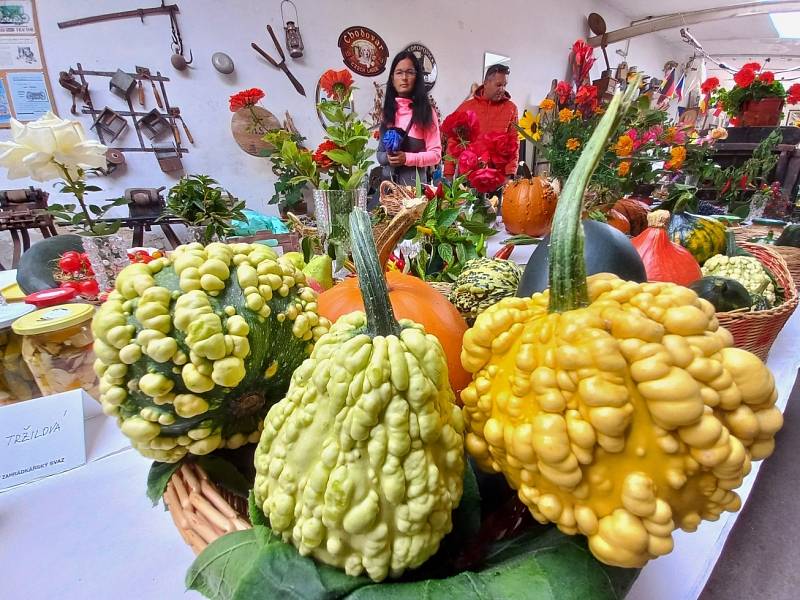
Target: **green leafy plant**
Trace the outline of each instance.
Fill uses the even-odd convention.
[[[758,144],[751,156],[740,166],[732,166],[716,171],[713,181],[718,193],[717,202],[728,207],[729,212],[746,217],[749,210],[749,199],[760,184],[765,183],[777,164],[778,154],[774,151],[782,140],[782,132],[777,128]]]
[[[295,182],[295,178],[312,171],[314,165],[310,152],[302,147],[305,138],[297,132],[284,129],[276,129],[268,132],[262,139],[272,146],[261,153],[270,159],[273,174],[278,178],[274,187],[275,191],[268,204],[279,204],[286,210],[291,210],[303,201],[303,192],[306,182]]]
[[[88,204],[86,200],[86,193],[101,191],[100,186],[86,184],[85,177],[86,172],[81,168],[76,168],[77,176],[73,176],[68,168],[62,166],[64,180],[54,183],[61,193],[72,194],[77,199],[77,204],[68,204],[54,203],[49,205],[47,210],[56,220],[56,224],[69,227],[82,235],[93,236],[109,235],[117,232],[121,225],[121,220],[106,221],[102,220],[108,211],[115,207],[129,204],[128,200],[121,198],[107,200],[102,205]],[[89,172],[96,172],[96,169],[90,169]]]
[[[246,202],[238,200],[228,192],[219,186],[217,181],[207,175],[190,175],[183,178],[168,191],[165,213],[161,218],[176,217],[193,226],[205,226],[203,239],[208,244],[214,237],[225,238],[233,232],[232,220],[246,221],[243,211]]]
[[[782,83],[774,79],[774,74],[769,71],[762,71],[762,66],[758,63],[746,63],[734,76],[735,86],[729,90],[721,88],[717,90],[715,95],[712,99],[712,104],[719,104],[727,114],[733,117],[740,115],[744,108],[744,104],[749,101],[755,101],[767,98],[773,98],[786,99],[787,93]]]

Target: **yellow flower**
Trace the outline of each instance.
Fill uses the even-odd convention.
[[[722,140],[727,139],[728,133],[726,129],[722,127],[717,127],[712,129],[710,133],[710,138],[717,140]]]
[[[624,177],[628,175],[630,171],[631,163],[630,161],[622,161],[618,167],[617,172],[619,176]]]
[[[527,137],[534,138],[536,134],[539,130],[540,114],[534,115],[526,109],[523,114],[518,123],[518,136],[521,141]]]
[[[533,140],[537,142],[541,140],[542,138],[542,133],[541,129],[539,129],[531,136]]]
[[[686,148],[682,146],[675,146],[670,149],[670,160],[666,163],[665,167],[670,170],[675,170],[680,169],[684,162],[686,158]]]
[[[551,110],[555,108],[555,102],[549,98],[545,98],[540,102],[539,106],[540,110],[546,112]]]
[[[605,113],[605,108],[602,106],[598,106],[594,108],[594,113],[598,115],[601,115]]]
[[[567,123],[571,121],[575,117],[575,113],[572,109],[564,108],[559,111],[558,115],[559,121],[563,123]]]
[[[572,151],[576,150],[581,147],[581,142],[579,139],[575,138],[569,138],[566,143],[566,146],[568,150]]]
[[[614,147],[615,152],[618,157],[626,157],[631,155],[633,151],[633,141],[631,137],[627,135],[623,135],[618,138],[616,145]]]

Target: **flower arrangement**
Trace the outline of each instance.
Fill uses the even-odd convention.
[[[241,110],[246,109],[250,112],[251,121],[247,128],[248,133],[258,133],[262,134],[266,132],[266,128],[263,118],[258,113],[255,108],[259,101],[265,97],[265,92],[258,88],[251,88],[239,92],[229,97],[229,108],[232,113],[236,113]]]
[[[11,118],[11,141],[0,142],[0,167],[6,168],[9,180],[27,177],[37,181],[59,180],[56,184],[60,192],[73,195],[78,204],[50,204],[48,210],[57,220],[58,224],[70,227],[83,235],[96,236],[114,234],[120,227],[119,221],[100,221],[111,208],[127,204],[125,199],[110,200],[100,205],[86,204],[86,193],[101,191],[100,187],[86,184],[86,173],[98,173],[107,166],[105,154],[108,149],[97,141],[87,139],[82,123],[62,119],[49,112],[36,120],[25,124]]]
[[[755,62],[745,64],[733,77],[735,84],[732,89],[728,90],[720,87],[719,79],[715,77],[708,78],[701,85],[701,90],[705,97],[720,110],[724,110],[731,118],[732,124],[736,125],[740,124],[741,116],[750,102],[773,98],[782,101],[787,98],[787,91],[781,83],[775,80],[774,72],[763,70],[762,64]],[[791,100],[800,100],[800,87],[795,85]]]
[[[292,210],[303,202],[303,192],[306,182],[297,183],[292,181],[302,173],[297,162],[304,163],[306,171],[312,166],[311,152],[301,146],[306,139],[297,132],[284,129],[276,129],[266,133],[262,139],[271,146],[261,152],[270,159],[273,174],[278,178],[274,186],[274,193],[268,204],[279,204],[282,210]],[[288,144],[285,149],[284,144]]]

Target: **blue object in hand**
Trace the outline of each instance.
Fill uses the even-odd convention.
[[[382,137],[383,146],[387,152],[393,153],[399,150],[403,142],[404,136],[402,130],[395,128],[390,128],[385,131]]]

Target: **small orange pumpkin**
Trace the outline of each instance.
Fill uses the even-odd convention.
[[[607,224],[617,229],[628,236],[631,230],[631,225],[627,217],[615,208],[612,208],[605,213]]]
[[[537,176],[527,179],[517,179],[506,185],[503,191],[502,206],[501,210],[503,221],[507,231],[512,234],[525,234],[538,237],[549,233],[558,198],[556,191],[547,179]]]
[[[419,278],[395,271],[388,271],[386,276],[390,299],[396,317],[410,319],[423,325],[427,333],[435,335],[441,344],[447,358],[449,379],[457,398],[462,390],[471,382],[471,375],[462,367],[460,359],[463,335],[468,328],[466,322],[458,311],[445,297]],[[319,295],[317,302],[319,314],[333,322],[344,314],[365,309],[356,277],[351,277]]]
[[[642,201],[631,198],[621,198],[614,203],[613,208],[627,219],[630,225],[630,235],[634,236],[638,235],[648,227],[648,218],[649,206]]]

